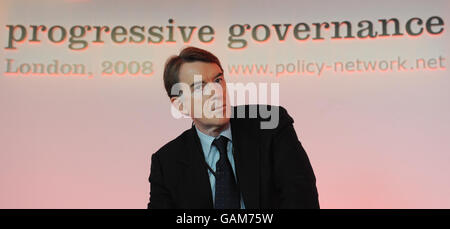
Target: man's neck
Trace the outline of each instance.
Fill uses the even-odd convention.
[[[194,125],[196,126],[198,130],[207,135],[215,137],[219,136],[220,133],[227,128],[230,124],[230,122],[228,122],[224,125],[220,126],[205,126],[199,123],[194,120]]]

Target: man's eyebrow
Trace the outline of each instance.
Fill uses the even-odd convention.
[[[221,76],[223,76],[223,72],[221,72],[217,74],[213,79],[213,80]],[[192,87],[197,83],[200,83],[198,82],[194,82],[189,86]],[[205,84],[205,81],[200,82],[203,84]]]
[[[223,75],[223,72],[221,72],[217,74],[213,79],[215,79]]]

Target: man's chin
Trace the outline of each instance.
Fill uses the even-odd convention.
[[[229,117],[215,117],[211,118],[204,118],[200,121],[203,123],[210,126],[222,126],[228,123],[229,123],[230,119]]]
[[[216,118],[209,119],[212,123],[216,123],[217,125],[221,125],[225,124],[229,122],[229,117],[219,117],[221,118],[214,117]]]

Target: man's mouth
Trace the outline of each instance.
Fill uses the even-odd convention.
[[[226,105],[222,105],[222,106],[216,108],[215,106],[212,110],[212,111],[221,110],[225,109],[226,107]]]

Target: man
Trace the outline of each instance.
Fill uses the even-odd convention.
[[[187,47],[177,56],[172,56],[166,63],[164,73],[164,85],[172,104],[182,113],[192,118],[193,126],[152,154],[150,178],[150,196],[149,209],[165,209],[169,208],[198,209],[214,208],[218,209],[319,208],[318,195],[314,173],[306,153],[298,139],[293,126],[293,120],[284,108],[264,105],[250,105],[234,107],[229,106],[227,90],[222,67],[217,57],[205,50],[193,47]],[[263,122],[267,122],[267,115],[253,115],[269,110],[274,111],[278,121],[273,128],[261,128]]]

